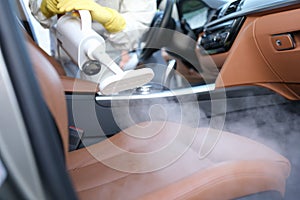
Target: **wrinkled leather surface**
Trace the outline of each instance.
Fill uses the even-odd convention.
[[[76,189],[82,199],[169,199],[229,199],[238,197],[257,192],[269,190],[277,190],[284,195],[285,181],[290,171],[290,165],[287,159],[265,146],[249,139],[227,132],[223,132],[220,139],[211,153],[206,157],[202,159],[199,158],[199,149],[206,133],[207,129],[195,129],[182,125],[169,122],[154,122],[147,126],[142,124],[131,127],[105,141],[91,146],[85,149],[81,149],[70,153],[68,160],[68,167]],[[151,165],[152,161],[151,158],[145,160],[141,159],[137,159],[133,161],[127,153],[116,150],[110,143],[111,142],[120,148],[131,152],[140,153],[152,152],[168,145],[173,141],[177,134],[183,134],[187,136],[196,132],[196,137],[192,145],[185,144],[180,141],[176,142],[178,147],[186,146],[188,148],[181,157],[168,165],[163,166],[161,169],[146,173],[128,173],[113,169],[106,165],[115,159],[122,160],[118,165],[120,169],[126,169],[126,165],[132,166],[131,170],[135,171],[137,167],[143,168],[143,165]],[[138,130],[143,136],[147,135],[151,135],[153,130],[160,130],[154,137],[147,139],[138,139],[128,135],[136,135]],[[146,126],[142,132],[139,127]],[[130,159],[131,163],[127,163]]]

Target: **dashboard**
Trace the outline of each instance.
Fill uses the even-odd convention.
[[[246,85],[259,85],[270,89],[280,94],[289,99],[296,100],[300,100],[300,24],[298,19],[300,19],[300,1],[296,0],[236,0],[225,4],[216,10],[204,27],[203,31],[199,36],[197,43],[198,58],[202,68],[210,68],[212,64],[207,60],[213,60],[219,71],[216,81],[216,87],[226,87]]]
[[[245,16],[253,14],[288,6],[295,4],[300,2],[296,0],[267,0],[263,1],[259,0],[236,0],[228,3],[215,10],[215,12],[209,21],[206,25],[204,29],[204,33],[201,38],[199,45],[209,54],[213,54],[225,52],[229,50],[245,19]]]

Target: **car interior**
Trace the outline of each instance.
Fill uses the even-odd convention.
[[[233,0],[214,4],[207,0],[168,0],[157,1],[158,7],[163,3],[164,10],[158,10],[152,21],[151,28],[141,40],[142,47],[139,51],[139,68],[149,67],[154,71],[155,77],[150,83],[132,90],[110,95],[101,94],[99,84],[74,77],[67,76],[60,62],[54,57],[48,54],[39,44],[24,4],[20,1],[10,1],[3,4],[0,14],[13,17],[5,23],[1,20],[3,26],[10,24],[10,28],[1,29],[1,51],[4,56],[9,55],[9,50],[5,51],[8,35],[14,32],[17,38],[13,39],[16,45],[11,52],[23,54],[28,63],[8,69],[31,143],[38,172],[46,199],[218,199],[238,199],[242,200],[263,199],[297,199],[300,194],[300,160],[297,154],[300,141],[299,127],[300,123],[300,78],[298,67],[300,63],[300,24],[297,19],[300,15],[300,2],[296,0]],[[0,200],[9,197],[19,199],[24,195],[6,188],[16,188],[21,187],[11,173],[6,184],[0,188]],[[31,111],[37,110],[40,116],[30,117]],[[26,82],[35,86],[26,88]],[[0,152],[0,162],[5,155]],[[12,171],[3,162],[8,172]],[[35,93],[33,96],[21,95]]]

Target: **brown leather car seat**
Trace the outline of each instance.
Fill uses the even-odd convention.
[[[199,158],[199,150],[208,128],[195,128],[171,122],[147,122],[133,126],[102,142],[68,153],[68,132],[67,111],[63,87],[59,77],[50,62],[45,58],[29,39],[27,43],[39,83],[47,104],[56,122],[62,138],[65,152],[68,171],[73,181],[74,187],[81,199],[192,199],[231,199],[266,191],[278,191],[283,197],[285,190],[285,184],[290,171],[290,164],[287,159],[269,148],[252,140],[224,131],[215,146],[209,155],[203,158]],[[169,154],[176,152],[179,148],[178,157],[160,166],[156,163],[164,163]],[[148,153],[154,153],[169,146],[173,147],[166,153],[157,154],[153,157],[148,157]],[[185,138],[193,138],[195,136],[192,145]],[[141,136],[141,139],[133,136]],[[139,157],[134,155],[146,155]]]

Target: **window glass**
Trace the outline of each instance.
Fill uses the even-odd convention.
[[[182,15],[184,19],[185,19],[192,29],[195,29],[201,27],[207,22],[208,8],[204,3],[198,0],[187,0],[189,1],[184,1],[184,3],[182,5]]]

